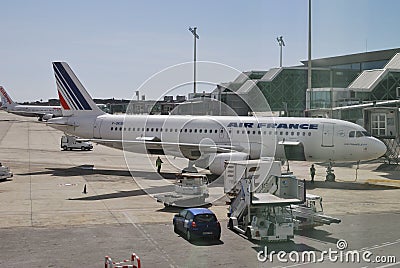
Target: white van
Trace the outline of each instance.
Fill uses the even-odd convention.
[[[94,147],[93,146],[90,142],[86,141],[82,141],[77,139],[77,138],[78,137],[65,135],[61,137],[61,147],[64,151],[68,150],[77,149],[86,150],[90,150]]]

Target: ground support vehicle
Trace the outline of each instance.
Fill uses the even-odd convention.
[[[154,196],[158,202],[163,203],[166,207],[170,206],[181,207],[195,207],[205,205],[206,203],[205,199],[209,196],[208,188],[207,187],[208,181],[207,176],[203,174],[185,173],[180,173],[176,175],[176,181],[174,185],[174,191],[160,194]]]
[[[78,138],[74,136],[65,135],[61,137],[61,146],[62,150],[66,151],[67,150],[79,149],[83,151],[85,150],[89,150],[93,149],[93,146],[89,141],[81,140]]]
[[[9,178],[13,177],[13,173],[10,171],[9,167],[3,166],[1,164],[0,169],[0,180],[5,180]]]
[[[296,204],[302,204],[305,200],[305,182],[290,174],[281,174],[281,163],[272,159],[266,159],[262,160],[234,161],[228,162],[225,174],[225,183],[224,187],[225,191],[231,199],[228,215],[229,219],[228,224],[228,228],[236,232],[244,235],[250,240],[283,241],[287,241],[294,237],[294,221],[290,206]]]
[[[310,194],[306,194],[306,201],[302,204],[292,206],[292,210],[293,216],[295,220],[295,230],[300,230],[312,228],[319,226],[325,225],[329,225],[333,223],[340,223],[341,221],[340,219],[329,216],[324,214],[323,210],[322,201],[322,197],[316,195]]]

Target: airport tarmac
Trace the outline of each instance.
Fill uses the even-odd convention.
[[[205,267],[209,266],[234,267],[283,267],[306,266],[302,263],[260,262],[256,254],[265,247],[250,241],[226,229],[226,217],[227,207],[221,198],[210,207],[217,215],[223,226],[221,241],[217,242],[202,241],[190,243],[172,231],[172,217],[178,210],[165,208],[145,192],[155,192],[185,164],[184,160],[174,159],[172,165],[165,161],[162,169],[166,179],[160,177],[155,171],[154,164],[156,157],[129,153],[129,161],[133,177],[129,171],[122,151],[95,144],[93,151],[60,151],[60,138],[62,133],[49,127],[33,118],[20,117],[0,111],[0,162],[10,167],[15,176],[11,179],[0,183],[0,267],[72,267],[78,265],[96,267],[104,264],[104,256],[109,255],[115,260],[127,259],[133,251],[141,257],[143,267]],[[336,243],[343,238],[348,242],[347,250],[371,251],[374,256],[396,256],[397,263],[343,263],[344,267],[394,267],[400,261],[400,232],[397,225],[400,220],[400,171],[376,161],[361,164],[356,172],[355,165],[335,165],[337,183],[324,182],[325,168],[317,164],[316,182],[312,185],[308,183],[309,192],[323,196],[325,213],[340,218],[343,223],[319,227],[312,231],[297,233],[291,242],[267,245],[268,250],[289,252],[293,250],[300,252],[309,251],[321,252],[330,249],[336,250]],[[290,169],[301,179],[309,179],[308,170],[310,162],[290,162]],[[337,266],[338,261],[334,262],[325,258],[323,261],[306,267]],[[143,189],[136,184],[135,179],[146,182]],[[86,184],[87,194],[81,193]]]

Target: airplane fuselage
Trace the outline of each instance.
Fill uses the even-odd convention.
[[[374,159],[381,156],[386,150],[382,142],[366,133],[365,129],[358,125],[340,120],[319,118],[255,117],[215,116],[195,116],[113,115],[105,114],[100,116],[70,117],[59,118],[71,126],[59,126],[58,128],[70,134],[89,139],[96,139],[100,144],[102,140],[124,140],[121,144],[104,142],[105,145],[140,153],[163,153],[191,159],[197,159],[199,155],[198,150],[179,150],[179,146],[165,146],[162,151],[154,150],[139,143],[132,143],[128,141],[159,141],[163,143],[180,144],[213,144],[247,153],[250,158],[271,157],[311,161],[353,161]]]
[[[57,106],[45,106],[25,105],[16,105],[16,106],[6,109],[7,112],[13,113],[19,115],[27,116],[31,116],[33,117],[47,114],[51,114],[55,116],[61,116],[62,114],[61,107]]]

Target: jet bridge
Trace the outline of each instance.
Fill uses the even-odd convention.
[[[228,216],[229,217],[228,228],[232,230],[245,235],[250,240],[285,241],[294,237],[294,221],[290,205],[305,203],[305,182],[297,179],[295,176],[288,174],[281,174],[281,163],[270,158],[269,159],[227,162],[224,184],[224,190],[231,198]]]

